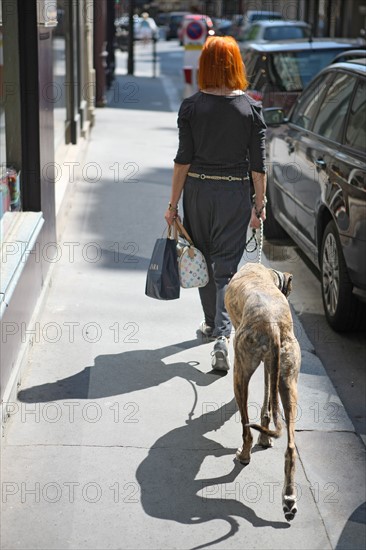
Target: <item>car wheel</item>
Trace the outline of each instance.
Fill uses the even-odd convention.
[[[267,239],[283,239],[288,237],[287,233],[284,230],[276,220],[274,217],[272,209],[271,201],[269,193],[267,193],[266,219],[263,225],[263,233]]]
[[[320,265],[321,269],[321,284],[323,304],[327,320],[331,327],[335,330],[340,332],[350,330],[358,327],[360,323],[361,311],[361,305],[352,292],[353,286],[349,276],[336,227],[334,221],[330,221],[326,227],[323,237],[321,249]]]

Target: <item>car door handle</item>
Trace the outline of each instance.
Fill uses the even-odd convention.
[[[326,166],[326,164],[324,160],[320,158],[319,158],[314,161],[317,168],[322,169],[324,169]]]
[[[295,149],[293,144],[292,142],[288,142],[288,153],[291,154],[293,153]]]
[[[291,154],[293,153],[295,149],[293,144],[293,140],[292,142],[291,138],[287,138],[286,141],[288,148],[288,153]]]

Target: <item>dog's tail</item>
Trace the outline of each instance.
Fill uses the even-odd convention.
[[[280,366],[280,332],[278,326],[273,326],[273,337],[270,351],[272,358],[271,357],[270,374],[270,407],[274,424],[276,429],[275,430],[271,430],[259,424],[248,424],[248,426],[274,438],[280,438],[282,431],[282,425],[280,421],[279,404],[279,388]]]

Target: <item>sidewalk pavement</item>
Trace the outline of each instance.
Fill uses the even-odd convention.
[[[172,165],[177,146],[176,113],[172,111],[161,79],[118,76],[119,91],[135,93],[133,104],[123,94],[107,108],[98,111],[81,179],[76,184],[45,307],[37,323],[32,354],[8,425],[2,459],[2,509],[1,549],[184,549],[193,548],[250,549],[360,549],[365,547],[365,450],[296,316],[294,321],[302,349],[298,415],[296,426],[298,514],[290,526],[284,519],[281,503],[286,436],[277,441],[273,449],[254,448],[251,464],[244,468],[234,461],[235,450],[241,444],[241,425],[233,394],[232,372],[223,377],[210,370],[211,344],[196,338],[196,328],[202,319],[197,290],[183,290],[179,301],[165,302],[151,300],[144,295],[146,272],[154,243],[164,230],[163,215],[169,194]],[[250,384],[250,418],[257,421],[262,399],[262,372],[259,368]]]

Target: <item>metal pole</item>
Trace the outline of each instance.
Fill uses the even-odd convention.
[[[155,79],[156,75],[156,69],[157,57],[156,44],[157,40],[155,36],[154,35],[152,39],[153,51],[153,76]]]
[[[128,74],[133,76],[134,72],[134,19],[133,19],[135,8],[135,0],[129,0],[129,24],[128,47]]]

